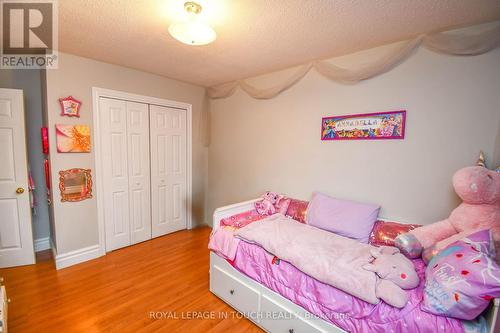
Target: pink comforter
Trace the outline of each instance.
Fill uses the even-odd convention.
[[[320,281],[331,285],[372,304],[377,304],[381,300],[376,296],[377,278],[375,273],[364,269],[362,266],[370,262],[372,258],[370,251],[375,248],[370,245],[361,243],[355,240],[297,222],[280,214],[275,214],[261,221],[249,225],[236,231],[235,235],[244,240],[258,244],[269,252],[274,254],[280,258],[289,262],[302,271]]]
[[[289,263],[284,260],[278,260],[258,245],[240,241],[233,264],[235,268],[254,280],[295,303],[321,319],[325,320],[349,332],[391,333],[425,333],[452,332],[460,333],[464,332],[464,328],[460,320],[435,315],[424,312],[420,309],[423,293],[425,270],[425,264],[420,260],[413,260],[421,281],[418,287],[408,292],[409,298],[408,304],[402,309],[395,308],[382,302],[377,305],[373,305],[313,278],[305,274]],[[469,332],[480,332],[478,325],[468,324]]]
[[[234,260],[236,253],[240,240],[234,237],[234,231],[237,230],[233,227],[225,226],[226,227],[221,227],[213,230],[210,236],[208,248],[216,253],[225,259],[232,261]]]
[[[249,277],[305,309],[317,317],[327,321],[349,332],[357,332],[404,333],[408,332],[431,333],[438,332],[477,333],[485,331],[486,324],[482,316],[476,321],[461,321],[456,319],[430,314],[421,310],[420,305],[422,301],[425,278],[425,264],[420,260],[413,260],[417,272],[420,278],[420,285],[415,289],[408,291],[409,303],[401,310],[381,302],[377,305],[373,305],[329,285],[312,278],[284,260],[280,260],[259,246],[236,239],[233,235],[235,227],[220,227],[211,235],[209,248],[228,260],[238,270]]]

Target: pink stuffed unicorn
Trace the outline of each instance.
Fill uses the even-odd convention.
[[[262,195],[262,200],[255,203],[255,207],[258,213],[262,215],[272,215],[278,213],[285,214],[287,210],[290,203],[290,199],[289,199],[284,196],[280,194],[274,192],[268,191]]]
[[[466,167],[456,172],[453,177],[453,185],[456,192],[463,201],[457,208],[453,210],[447,219],[432,224],[417,228],[407,233],[397,237],[395,243],[406,255],[412,258],[419,257],[422,253],[422,258],[427,262],[441,249],[454,242],[480,230],[491,229],[497,251],[500,251],[500,173],[487,169],[484,165],[484,160],[479,159],[483,164],[477,163],[481,166]],[[499,262],[500,256],[496,256]]]

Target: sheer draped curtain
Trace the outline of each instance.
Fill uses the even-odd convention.
[[[271,87],[263,88],[256,87],[245,80],[234,81],[207,88],[200,124],[200,130],[202,142],[206,148],[210,143],[210,130],[209,126],[210,120],[210,99],[218,99],[230,97],[239,88],[255,99],[272,99],[297,83],[312,69],[329,79],[341,84],[354,84],[363,80],[369,79],[389,71],[407,59],[421,46],[435,52],[449,55],[462,56],[470,56],[479,55],[490,51],[500,46],[500,21],[489,23],[487,29],[477,29],[473,27],[451,32],[442,32],[419,36],[414,39],[401,42],[390,52],[355,69],[339,67],[328,60],[316,60],[300,66],[288,77]]]

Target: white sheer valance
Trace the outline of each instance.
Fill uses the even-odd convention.
[[[206,93],[206,98],[213,99],[227,98],[233,94],[238,87],[245,91],[250,96],[257,99],[268,99],[273,98],[297,83],[313,68],[322,75],[336,82],[343,84],[353,84],[382,74],[392,69],[412,55],[416,49],[422,46],[432,51],[450,55],[469,56],[483,54],[500,46],[500,21],[488,24],[488,28],[476,32],[474,28],[450,32],[442,32],[419,36],[412,40],[402,42],[389,53],[355,69],[349,69],[338,66],[326,60],[318,60],[302,65],[288,77],[271,87],[261,88],[252,85],[245,80],[235,81],[207,88]],[[208,100],[206,106],[202,112],[206,114],[202,116],[201,127],[202,139],[205,146],[209,146],[208,113],[210,104]]]

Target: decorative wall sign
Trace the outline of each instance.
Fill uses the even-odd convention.
[[[56,124],[56,135],[57,151],[61,153],[88,153],[91,151],[90,144],[90,127],[87,125],[68,125]]]
[[[48,154],[49,152],[48,132],[48,128],[46,127],[42,127],[41,130],[42,149],[43,154]]]
[[[66,201],[71,202],[81,201],[92,197],[92,184],[91,169],[86,169],[74,168],[72,169],[59,171],[60,180],[59,186],[61,197],[61,203]]]
[[[61,107],[61,116],[80,117],[79,113],[82,102],[79,101],[75,99],[71,96],[69,96],[65,98],[60,98],[59,100]]]
[[[322,118],[322,125],[321,140],[366,140],[389,139],[404,139],[405,133],[406,110],[375,113],[350,115],[326,117]]]

